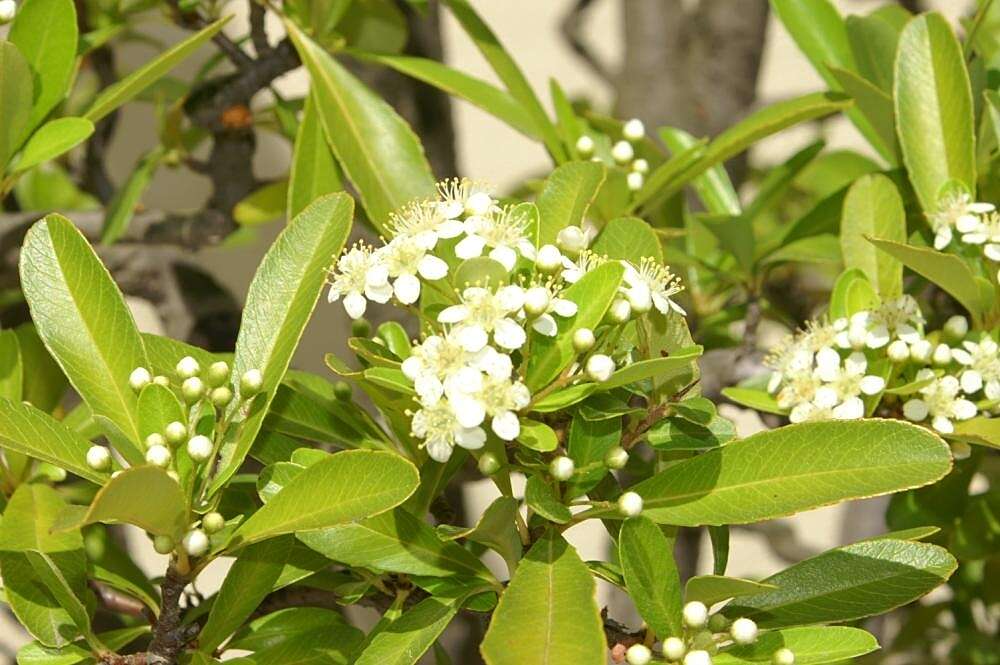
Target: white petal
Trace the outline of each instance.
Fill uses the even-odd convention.
[[[932,427],[940,433],[948,434],[953,433],[954,427],[951,421],[947,418],[943,416],[935,416],[932,421]]]
[[[448,272],[448,266],[446,262],[435,256],[427,254],[421,259],[418,265],[418,272],[423,278],[431,281],[444,278]]]
[[[861,399],[856,396],[847,400],[833,409],[832,413],[835,419],[848,420],[859,419],[864,416],[864,405]]]
[[[866,336],[865,343],[869,348],[875,349],[883,347],[889,343],[890,339],[889,332],[886,326],[880,324],[871,329]]]
[[[984,248],[984,255],[991,260],[994,261],[1000,262],[1000,244],[994,243],[989,243]]]
[[[460,201],[452,200],[453,201],[441,202],[438,205],[438,211],[447,219],[453,219],[458,217],[464,213],[464,203]]]
[[[331,286],[329,290],[328,289],[328,294],[327,299],[328,303],[332,303],[338,300],[342,294],[337,290]]]
[[[905,417],[909,420],[915,422],[923,421],[927,416],[929,411],[926,403],[920,399],[912,399],[903,404],[903,412]]]
[[[469,315],[468,307],[464,305],[454,305],[446,308],[439,312],[437,320],[442,323],[457,323],[466,319]]]
[[[518,418],[516,414],[510,411],[505,411],[493,417],[491,421],[491,428],[498,437],[506,441],[513,441],[519,436],[520,430],[520,426]]]
[[[425,448],[430,458],[440,463],[444,463],[448,461],[452,453],[452,446],[445,441],[439,439],[426,442]]]
[[[481,424],[485,418],[486,414],[484,406],[478,400],[469,398],[461,398],[451,403],[454,409],[456,419],[460,425],[465,428],[474,428]]]
[[[861,392],[869,396],[878,394],[884,390],[886,383],[884,377],[873,375],[869,375],[862,378],[860,385]]]
[[[482,448],[486,440],[486,433],[479,427],[473,428],[462,428],[456,429],[455,434],[456,442],[464,448],[471,450]]]
[[[437,377],[427,374],[423,374],[414,380],[414,390],[421,399],[421,403],[426,406],[432,406],[440,400],[444,391],[443,385]]]
[[[477,352],[487,345],[488,341],[488,335],[482,327],[477,326],[463,326],[457,333],[457,339],[462,348],[471,353]]]
[[[532,323],[532,329],[539,333],[548,337],[554,337],[558,331],[558,327],[554,318],[548,314],[544,314],[536,318]]]
[[[387,282],[380,285],[366,285],[365,290],[365,296],[374,302],[385,304],[389,300],[393,293],[393,287]]]
[[[345,296],[343,301],[345,310],[352,319],[357,319],[363,316],[366,310],[367,305],[367,301],[364,296],[357,292],[352,291]]]
[[[908,324],[904,323],[896,328],[896,336],[908,344],[912,344],[915,343],[921,339],[920,332],[914,327]]]
[[[442,222],[438,225],[436,230],[437,234],[440,238],[450,239],[461,235],[465,230],[465,225],[460,221],[449,219]]]
[[[819,375],[823,380],[828,381],[835,380],[839,372],[841,360],[840,356],[834,349],[825,346],[816,353],[815,360]]]
[[[824,386],[817,389],[813,401],[815,405],[821,408],[830,408],[837,404],[839,400],[837,392],[831,387]]]
[[[526,334],[522,327],[511,319],[506,318],[499,321],[494,328],[494,338],[497,344],[503,348],[512,350],[521,348],[526,340]]]
[[[513,270],[516,264],[517,259],[517,255],[516,251],[509,247],[503,246],[499,246],[490,251],[489,256],[492,259],[500,263],[508,271]]]
[[[853,352],[844,360],[845,369],[852,375],[862,374],[867,369],[867,360],[863,353],[859,352]]]
[[[783,379],[783,374],[776,372],[772,372],[767,387],[767,391],[772,394],[776,392],[780,386]]]
[[[976,230],[980,224],[980,218],[973,214],[963,214],[958,217],[956,221],[956,229],[962,233],[970,233]]]
[[[960,382],[963,392],[970,394],[978,392],[983,386],[983,381],[982,376],[978,371],[968,370],[963,372],[960,378]]]
[[[944,249],[952,241],[952,231],[950,227],[946,227],[939,230],[936,234],[934,241],[934,248],[940,251]]]
[[[386,284],[389,278],[389,272],[387,266],[380,264],[372,267],[365,273],[366,286],[375,287],[382,286]]]
[[[967,233],[962,236],[962,241],[967,244],[981,245],[987,242],[988,236],[984,233]]]
[[[965,399],[959,399],[954,402],[952,411],[956,419],[963,420],[967,420],[976,416],[978,410],[976,406],[972,401]]]
[[[455,247],[455,253],[457,257],[464,259],[468,259],[481,256],[486,243],[484,239],[475,235],[469,235],[461,240]]]
[[[418,278],[413,275],[401,275],[393,282],[393,290],[397,299],[404,304],[411,304],[415,302],[419,299],[421,286]]]
[[[411,380],[416,380],[419,375],[423,372],[424,368],[423,362],[417,355],[411,355],[401,362],[401,369],[404,375]]]
[[[994,211],[996,208],[994,204],[986,202],[974,202],[969,204],[966,208],[970,212],[976,214],[985,214]]]
[[[509,285],[501,288],[497,292],[497,297],[502,307],[509,312],[513,312],[522,309],[524,305],[525,292],[522,287],[515,285]]]

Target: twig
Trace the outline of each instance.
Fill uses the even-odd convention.
[[[123,593],[103,583],[91,579],[88,584],[103,608],[111,612],[149,619],[153,618],[149,610],[141,601],[134,597]]]
[[[264,7],[254,0],[249,0],[249,17],[251,40],[258,57],[260,57],[272,50],[267,37],[266,30],[266,12]]]

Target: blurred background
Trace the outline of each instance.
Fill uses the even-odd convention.
[[[762,0],[473,0],[473,4],[515,57],[537,92],[547,91],[550,77],[558,80],[572,99],[621,118],[640,117],[649,128],[671,123],[699,136],[712,136],[759,106],[826,87]],[[223,243],[204,247],[123,245],[105,255],[127,293],[142,329],[188,339],[209,349],[232,349],[243,295],[258,263],[284,220],[238,230]],[[449,100],[400,76],[358,66],[356,70],[408,119],[424,141],[438,178],[460,175],[492,182],[502,193],[546,172],[550,163],[540,144],[524,137],[465,101]],[[764,576],[814,552],[884,531],[882,502],[867,509],[863,502],[806,513],[790,520],[734,530],[729,574],[753,578]],[[759,143],[745,159],[729,165],[734,182],[741,183],[743,195],[753,190],[753,174],[781,160],[817,138],[825,138],[828,149],[849,148],[864,152],[868,149],[845,117],[801,126]],[[158,121],[152,104],[130,104],[117,116],[113,134],[99,156],[107,179],[117,189],[156,140],[150,129]],[[212,201],[214,183],[189,168],[159,168],[141,202],[145,209],[182,213],[203,208]],[[450,15],[412,35],[418,49],[433,57],[439,49],[445,62],[477,77],[495,81],[490,69]],[[324,375],[323,354],[345,352],[350,323],[341,308],[320,303],[293,365]],[[290,155],[290,143],[263,123],[254,128],[253,181],[257,184],[286,176]],[[567,532],[585,559],[602,557],[608,542],[600,525],[592,521]],[[496,495],[488,481],[472,481],[464,487],[465,514],[471,523]],[[899,3],[914,11],[937,9],[956,23],[975,3],[961,0],[928,0]],[[157,51],[155,44],[134,42],[117,49],[115,68],[124,73]],[[10,617],[0,614],[0,663],[29,638]],[[142,536],[128,539],[134,556],[152,573],[163,570],[164,561]],[[302,96],[308,81],[300,69],[277,78],[272,87],[286,98]],[[152,9],[144,29],[170,44],[185,34]],[[709,572],[711,557],[706,545],[687,544],[688,571]],[[722,414],[734,420],[744,435],[765,426],[756,415],[725,406]],[[226,29],[232,35],[246,33],[248,2],[238,0],[222,11],[236,16]],[[886,2],[882,0],[837,0],[841,13],[864,13]],[[629,607],[603,586],[600,601],[615,617],[628,618]],[[224,575],[226,562],[218,562],[199,590],[212,593]],[[180,80],[196,71],[212,49],[206,49],[174,73]],[[274,98],[266,89],[252,99],[252,110],[269,108]],[[759,343],[766,347],[780,331],[764,329]],[[267,25],[272,44],[281,38],[280,25]],[[711,357],[703,374],[711,377]]]

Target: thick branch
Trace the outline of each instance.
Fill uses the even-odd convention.
[[[187,644],[196,636],[199,629],[197,625],[182,625],[182,612],[180,603],[185,587],[189,581],[186,575],[182,575],[171,563],[161,584],[161,611],[153,630],[153,638],[147,650],[145,662],[149,665],[174,665]]]

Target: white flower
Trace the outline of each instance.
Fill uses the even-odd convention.
[[[561,278],[568,283],[575,283],[589,272],[609,261],[606,257],[585,249],[580,251],[575,260],[563,256],[563,269],[561,273]]]
[[[553,338],[558,332],[558,324],[553,314],[562,318],[574,317],[578,310],[577,304],[573,301],[559,296],[560,291],[556,285],[551,282],[543,286],[530,287],[525,293],[525,303],[524,310],[521,314],[521,318],[531,318],[531,328],[541,334]]]
[[[443,207],[439,202],[431,201],[419,201],[403,208],[400,212],[391,214],[388,227],[393,239],[408,238],[427,250],[434,248],[439,240],[457,237],[464,232],[464,223],[454,218],[447,218],[443,213]]]
[[[875,349],[885,346],[895,339],[900,339],[911,345],[921,340],[921,331],[924,321],[918,304],[912,296],[904,295],[896,299],[884,302],[876,310],[857,312],[851,317],[848,335],[853,339],[859,335],[864,341],[865,346]]]
[[[489,247],[488,257],[502,264],[509,271],[513,270],[519,254],[529,259],[534,259],[534,246],[529,236],[528,218],[513,207],[500,208],[483,215],[474,215],[467,218],[465,222],[466,236],[455,247],[456,256],[463,259],[479,257]]]
[[[864,403],[860,395],[877,395],[885,388],[885,380],[881,376],[865,374],[867,367],[867,361],[863,353],[855,352],[842,361],[839,354],[832,349],[826,348],[816,354],[817,375],[825,383],[816,392],[814,403],[821,408],[830,408],[834,419],[858,419],[864,416]]]
[[[498,437],[506,441],[513,441],[520,435],[520,423],[516,412],[526,408],[531,400],[530,392],[525,384],[508,378],[498,378],[487,376],[483,381],[479,392],[476,398],[491,418],[490,427]]]
[[[953,420],[965,420],[975,417],[977,409],[974,403],[960,396],[961,386],[959,380],[952,376],[948,375],[935,379],[919,391],[922,397],[908,400],[903,407],[904,416],[911,421],[919,422],[930,416],[932,428],[942,433],[949,434],[954,431]],[[917,380],[922,380],[934,376],[932,370],[926,369],[917,374]]]
[[[444,463],[450,458],[453,449],[456,445],[472,450],[482,448],[486,439],[486,433],[479,427],[465,427],[458,421],[454,409],[447,399],[441,399],[430,405],[424,405],[412,416],[411,429],[413,436],[423,440],[423,445],[432,459]]]
[[[460,344],[455,334],[449,333],[442,336],[437,335],[431,336],[412,348],[411,355],[404,360],[401,367],[403,372],[414,384],[415,391],[422,401],[433,402],[448,393],[454,395],[472,392],[479,389],[480,383],[468,384],[473,380],[462,370],[471,369],[497,379],[510,377],[513,367],[510,357],[496,351],[493,347],[485,346],[474,353],[470,352]]]
[[[992,261],[1000,262],[1000,214],[993,212],[985,216],[977,219],[977,225],[961,237],[964,243],[982,246],[984,255]]]
[[[526,333],[513,317],[523,307],[524,291],[520,286],[507,285],[494,292],[482,287],[467,287],[461,294],[462,303],[445,308],[438,314],[438,322],[449,324],[456,324],[455,333],[460,344],[468,351],[475,352],[483,348],[488,343],[491,333],[496,344],[505,349],[511,350],[520,348],[526,340]]]
[[[685,311],[670,298],[683,290],[679,279],[670,271],[669,267],[661,265],[651,257],[643,257],[637,267],[627,262],[622,262],[625,267],[623,290],[633,310],[641,313],[649,309],[648,302],[664,315],[672,310],[684,316]]]
[[[437,187],[439,198],[438,206],[441,213],[446,219],[457,219],[464,214],[473,215],[480,215],[487,214],[495,203],[489,193],[489,189],[483,182],[454,178],[437,183]]]
[[[811,378],[812,370],[813,354],[807,347],[802,336],[788,334],[768,353],[764,360],[764,365],[773,370],[767,388],[769,393],[773,394],[777,392],[787,378],[794,376],[799,377],[803,372]],[[794,402],[812,400],[811,394],[806,400],[795,399]]]
[[[978,216],[994,211],[995,207],[988,203],[972,202],[970,194],[963,193],[952,193],[939,203],[937,211],[927,216],[932,229],[935,233],[934,244],[935,249],[942,250],[952,242],[955,228],[961,232],[965,229],[971,230],[975,228],[978,222]]]
[[[795,406],[789,414],[789,422],[794,423],[831,420],[835,418],[831,407],[821,407],[812,402],[805,402]]]
[[[990,336],[984,336],[979,343],[968,341],[962,343],[963,348],[956,348],[952,350],[952,358],[967,368],[960,375],[960,383],[964,393],[973,394],[983,389],[988,400],[1000,399],[1000,347]]]
[[[328,302],[334,302],[343,296],[345,310],[352,319],[357,319],[364,315],[369,300],[379,303],[387,303],[393,292],[392,287],[389,283],[389,271],[382,261],[382,257],[370,247],[360,242],[338,259],[335,270],[332,274],[328,296]]]
[[[447,263],[438,257],[428,253],[428,249],[411,236],[399,236],[378,251],[390,277],[393,278],[392,286],[394,295],[402,304],[412,304],[419,299],[421,288],[420,277],[429,281],[441,279],[447,275],[448,269]]]

